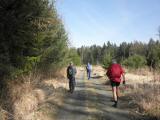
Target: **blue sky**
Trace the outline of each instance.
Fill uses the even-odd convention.
[[[119,45],[122,41],[131,42],[135,40],[144,42],[148,42],[149,38],[159,39],[156,35],[158,30],[158,26],[160,25],[160,0],[57,0],[56,4],[57,10],[64,23],[66,30],[68,33],[71,45],[75,47],[79,47],[83,45],[88,46],[95,44],[102,45],[108,41],[110,41]]]

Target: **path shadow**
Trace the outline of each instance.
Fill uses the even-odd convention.
[[[105,76],[95,75],[97,76],[91,76],[92,79],[99,79]]]

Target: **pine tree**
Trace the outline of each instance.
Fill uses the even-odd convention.
[[[68,47],[68,40],[67,35],[62,22],[58,15],[56,10],[54,4],[50,4],[48,0],[0,0],[0,36],[1,40],[0,45],[1,49],[0,50],[0,73],[1,77],[8,75],[15,76],[21,74],[26,73],[33,70],[33,68],[37,67],[47,69],[52,66],[54,69],[58,66],[64,65],[65,60]]]

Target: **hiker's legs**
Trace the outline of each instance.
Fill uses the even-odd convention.
[[[114,85],[113,90],[114,102],[114,104],[112,106],[117,108],[118,100],[117,95],[117,91],[116,93],[117,89],[116,91],[117,87],[115,86]]]
[[[74,91],[76,83],[75,82],[75,78],[72,78],[72,91]]]
[[[87,70],[87,77],[89,80],[89,70]]]
[[[89,74],[88,70],[87,73],[87,79],[89,75]]]
[[[75,88],[75,83],[76,85],[75,80],[75,78],[71,78],[69,82],[70,92],[73,92]]]
[[[117,92],[116,86],[113,86],[112,89],[114,101],[117,101],[117,93],[116,90]]]
[[[88,81],[90,79],[91,75],[91,71],[89,69],[88,71]]]
[[[114,98],[113,96],[114,99],[114,104],[111,106],[116,107],[117,107],[118,101],[116,91],[116,86],[114,86],[113,88],[113,92],[112,90],[113,94]]]
[[[119,86],[116,87],[116,92],[117,100],[118,100],[120,95],[119,90]]]
[[[88,76],[88,70],[86,70],[87,74],[87,78]]]
[[[72,81],[73,80],[69,79],[69,90],[71,93],[72,85]]]
[[[120,83],[112,81],[111,82],[112,90],[114,102],[115,102],[113,106],[113,107],[117,107],[118,102],[118,98],[119,94],[118,91],[119,93],[118,87]]]
[[[119,88],[120,82],[116,82],[116,89],[117,101],[119,99],[120,93]]]
[[[116,87],[116,83],[113,81],[109,81],[111,82],[112,90],[113,100],[116,101],[114,100],[118,101],[117,100]]]
[[[114,101],[114,97],[113,86],[112,88],[112,99],[110,100]]]

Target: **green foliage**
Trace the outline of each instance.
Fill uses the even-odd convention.
[[[115,44],[111,44],[108,40],[108,42],[106,46],[105,43],[103,47],[94,45],[90,47],[86,47],[82,46],[82,47],[77,49],[78,53],[81,57],[81,60],[83,64],[87,64],[89,62],[92,64],[104,64],[105,58],[106,60],[106,55],[108,54],[113,57],[115,57],[117,50],[117,46]]]
[[[43,39],[42,50],[40,58],[40,62],[39,64],[40,68],[44,69],[46,71],[45,69],[52,69],[54,70],[58,68],[59,67],[61,67],[66,64],[67,55],[68,49],[67,42],[68,40],[67,35],[64,30],[63,26],[62,25],[60,26],[56,26],[60,28],[57,29],[56,27],[56,34],[54,34],[55,30],[51,32],[51,30],[48,34],[48,36],[47,36]]]
[[[0,77],[9,76],[14,76],[25,73],[31,71],[36,68],[46,70],[50,68],[55,69],[60,66],[64,65],[66,61],[68,49],[68,40],[67,35],[62,22],[59,18],[56,10],[54,5],[49,4],[48,0],[4,0],[0,2],[0,36],[1,40],[0,45]]]
[[[78,54],[81,56],[81,60],[83,64],[87,64],[85,63],[90,62],[93,64],[101,64],[105,67],[107,67],[109,64],[112,58],[116,59],[118,63],[121,63],[136,68],[140,67],[144,65],[148,65],[150,67],[154,69],[160,69],[160,43],[159,41],[155,41],[152,39],[151,39],[148,44],[136,41],[135,41],[131,43],[122,42],[119,46],[115,46],[117,45],[111,43],[108,41],[106,45],[105,43],[102,47],[100,46],[93,45],[89,47],[85,47],[83,45],[82,47],[77,49]]]
[[[76,65],[81,65],[81,60],[79,55],[78,54],[76,49],[75,48],[71,48],[69,51],[68,60],[71,61]]]
[[[106,54],[103,59],[103,66],[105,69],[108,68],[111,63],[112,59],[111,55],[110,54]]]
[[[146,65],[146,61],[145,57],[138,55],[135,55],[131,56],[125,60],[124,60],[122,64],[131,68],[137,68],[135,69],[140,68]]]
[[[23,70],[25,74],[26,73],[33,70],[34,69],[36,69],[38,62],[39,64],[40,58],[38,57],[26,57],[26,60],[25,65]]]
[[[160,42],[158,41],[154,41],[152,38],[149,42],[147,52],[147,62],[149,66],[155,69],[159,69],[160,67]]]

